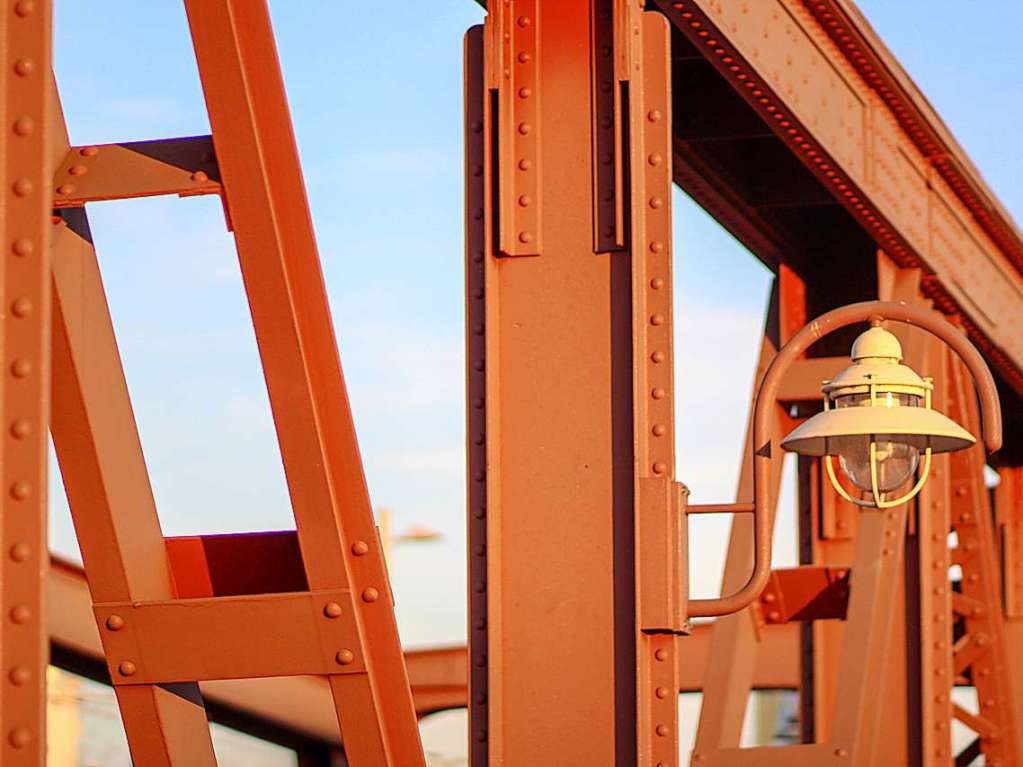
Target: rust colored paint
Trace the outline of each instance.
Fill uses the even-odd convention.
[[[0,230],[3,240],[3,264],[0,274],[2,330],[0,334],[0,412],[4,429],[0,441],[0,550],[0,661],[0,763],[14,767],[41,765],[46,753],[45,678],[47,659],[44,580],[47,563],[47,426],[49,401],[50,333],[49,248],[51,228],[49,217],[51,160],[49,142],[53,124],[46,87],[51,60],[51,16],[49,4],[7,3],[0,12],[0,47],[4,62],[0,139],[0,207]]]
[[[891,315],[919,324],[899,331],[910,364],[939,371],[936,398],[996,450],[1001,442],[995,386],[966,336],[993,362],[1006,396],[1023,393],[1023,334],[1017,297],[1023,286],[1023,238],[929,106],[849,0],[680,1],[506,0],[466,36],[467,410],[470,617],[468,647],[402,654],[337,350],[265,0],[185,0],[213,135],[71,148],[50,71],[50,0],[10,0],[2,12],[4,189],[0,403],[3,412],[0,596],[0,762],[42,765],[47,617],[55,646],[107,664],[137,765],[215,765],[202,696],[335,750],[342,740],[352,765],[422,765],[416,717],[449,706],[470,706],[471,763],[671,766],[678,762],[677,690],[705,692],[694,762],[701,765],[964,764],[981,753],[990,765],[1018,763],[1023,711],[1023,562],[1018,437],[1010,430],[992,514],[981,448],[937,460],[918,503],[884,513],[860,513],[835,497],[813,462],[800,461],[801,569],[769,573],[770,531],[782,464],[762,452],[815,407],[818,379],[830,377],[842,359],[802,355],[812,338],[864,317],[865,306],[828,310],[878,295]],[[88,202],[165,194],[219,194],[236,240],[296,519],[294,532],[163,539],[84,208]],[[751,418],[737,503],[692,506],[675,476],[670,187],[674,178],[778,274],[756,378],[765,391]],[[54,605],[44,601],[47,424],[57,450],[92,595],[61,566],[50,573]],[[721,600],[687,600],[686,515],[736,513]],[[737,749],[749,691],[763,686],[800,687],[805,744],[782,748]],[[865,272],[849,285],[799,256],[802,232],[780,224],[772,206],[816,206],[870,246],[832,263]],[[789,164],[753,195],[706,146],[722,139],[772,141]],[[950,702],[952,685],[974,687],[981,708],[973,713]],[[953,719],[978,736],[962,754],[950,751]],[[692,87],[693,61],[726,88]],[[689,626],[688,616],[742,610],[709,626]],[[971,370],[925,333],[939,333]],[[811,314],[823,313],[815,332],[801,330]],[[963,569],[958,587],[947,578],[950,563]]]

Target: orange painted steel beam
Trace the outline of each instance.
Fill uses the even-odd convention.
[[[773,570],[768,585],[760,598],[766,623],[781,623],[830,619],[845,619],[849,594],[849,568],[807,565],[802,567]]]
[[[292,593],[262,594],[125,603],[107,602],[94,604],[97,623],[109,627],[119,626],[104,638],[111,678],[125,677],[120,683],[128,685],[271,676],[366,674],[365,657],[359,641],[351,593],[346,590],[323,590]]]
[[[667,16],[760,116],[771,129],[895,261],[903,267],[923,267],[925,291],[943,311],[960,314],[971,339],[994,361],[999,371],[1019,392],[1023,392],[1023,330],[1016,309],[1023,286],[1023,237],[910,79],[849,0],[768,0],[740,5],[709,0],[656,0]]]
[[[210,704],[285,727],[298,735],[333,745],[341,744],[328,684],[314,676],[212,681],[199,683],[204,697]],[[81,567],[51,555],[46,587],[47,623],[51,643],[87,661],[105,663],[85,575]],[[468,668],[466,647],[407,649],[405,655],[417,716],[422,717],[440,710],[465,707],[468,702]],[[764,626],[758,651],[752,685],[754,689],[796,689],[799,676],[798,628],[795,624]],[[699,623],[694,626],[691,634],[679,641],[687,661],[679,666],[678,688],[680,692],[698,692],[710,647],[711,623]]]
[[[366,674],[336,674],[329,677],[349,758],[353,763],[416,765],[425,763],[397,630],[383,556],[378,540],[352,416],[343,378],[267,4],[227,0],[186,0],[185,4],[219,164],[282,455],[309,587],[314,591],[350,588],[361,647],[336,655],[342,667],[354,656],[364,658]]]
[[[484,30],[471,30],[466,42],[468,390],[472,764],[578,763],[596,765],[678,763],[676,696],[679,656],[675,635],[685,630],[684,489],[674,483],[670,193],[669,29],[660,15],[643,13],[638,2],[514,2],[492,6]],[[605,143],[616,130],[629,141],[596,153],[586,137],[597,125]],[[622,202],[625,228],[618,228],[617,194]],[[543,217],[530,211],[542,199]]]
[[[53,284],[54,299],[52,435],[84,562],[89,573],[92,598],[98,601],[133,601],[172,598],[173,592],[158,520],[103,291],[94,250],[88,238],[88,223],[83,210],[68,212],[74,230],[63,219],[54,234]],[[137,757],[155,765],[215,765],[204,709],[194,682],[175,692],[154,685],[116,689],[130,748]],[[165,730],[191,733],[187,739],[164,739]]]
[[[210,135],[183,138],[76,147],[72,146],[54,171],[54,208],[79,207],[89,202],[172,194],[186,196],[222,193],[222,189]]]
[[[757,604],[738,613],[720,618],[713,623],[710,655],[704,670],[703,687],[704,695],[694,749],[696,754],[704,754],[708,748],[738,746],[748,697],[752,689],[757,657],[763,638]],[[769,366],[786,337],[782,335],[784,329],[796,325],[791,316],[802,317],[806,311],[800,304],[800,279],[793,273],[785,269],[775,281],[768,308],[754,380],[754,392],[758,389]],[[753,523],[749,515],[735,517],[732,523],[721,588],[724,593],[742,586],[752,561]],[[753,496],[752,421],[754,405],[750,402],[742,463],[736,495],[737,502],[748,503]],[[791,428],[791,420],[783,407],[774,407],[771,441],[776,443]],[[781,481],[782,461],[776,461],[771,479],[770,498],[777,499]]]
[[[980,718],[969,718],[955,711],[956,719],[974,730],[987,763],[1016,764],[1021,757],[1018,712],[1010,667],[1017,658],[1020,649],[1009,644],[1003,612],[1001,563],[998,556],[991,506],[991,494],[987,488],[984,471],[987,455],[978,445],[950,456],[949,471],[952,531],[956,534],[958,559],[962,572],[959,598],[951,601],[952,610],[961,621],[962,632],[953,648],[952,665],[957,676],[966,676],[976,689]],[[982,420],[976,402],[975,386],[960,360],[953,360],[949,366],[948,413],[976,433]]]
[[[51,10],[48,3],[6,2],[0,12],[0,41],[4,70],[0,103],[3,125],[0,129],[0,234],[3,244],[3,265],[0,269],[0,413],[3,431],[0,440],[0,643],[0,763],[13,767],[42,766],[46,751],[46,711],[45,678],[47,659],[44,587],[47,538],[47,423],[49,400],[50,293],[49,289],[50,195],[50,138],[54,125],[45,88],[51,63]]]

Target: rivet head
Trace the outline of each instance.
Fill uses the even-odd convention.
[[[531,19],[527,16],[521,16],[517,18],[516,22],[519,27],[528,27],[531,23]]]
[[[519,195],[518,202],[519,206],[524,207],[528,207],[532,201],[530,195]]]
[[[531,59],[531,55],[527,52],[520,52],[517,56],[517,61],[520,63],[528,63]]]
[[[30,360],[19,358],[12,362],[10,369],[13,376],[17,378],[25,378],[31,373],[32,367]]]
[[[191,175],[191,181],[198,183],[206,183],[209,179],[208,175],[202,171],[197,171]]]
[[[335,661],[340,665],[349,665],[353,663],[355,659],[354,653],[348,649],[344,649],[337,652],[335,656]]]
[[[667,736],[669,732],[667,725],[662,724],[658,724],[655,729],[656,734],[661,737]]]
[[[664,462],[655,462],[652,467],[653,473],[660,475],[666,473],[667,467]],[[658,652],[664,652],[659,650]]]
[[[13,437],[17,439],[22,439],[31,433],[31,423],[26,419],[16,419],[11,425],[10,432]]]
[[[377,601],[379,597],[379,591],[373,587],[369,587],[364,589],[362,593],[362,597],[363,601],[370,603]]]
[[[18,178],[11,187],[15,195],[23,197],[32,193],[34,186],[31,180],[27,178]]]
[[[531,91],[528,87],[523,87],[519,89],[518,94],[520,98],[525,99],[529,98],[531,95]]]
[[[32,308],[32,301],[26,297],[20,297],[11,303],[11,311],[14,316],[21,318],[28,316],[31,312]]]
[[[666,429],[665,425],[661,424],[655,424],[652,428],[653,435],[658,437],[662,436],[666,433]]]
[[[767,593],[762,596],[762,601],[766,603],[773,603],[776,599],[775,594],[771,593]]]
[[[85,175],[88,171],[87,167],[81,164],[72,166],[68,169],[68,173],[73,176],[80,176]]]
[[[31,734],[28,729],[20,727],[11,731],[8,737],[8,741],[13,748],[20,749],[26,747],[32,740]]]
[[[56,191],[62,195],[69,195],[75,192],[76,187],[71,184],[63,184],[58,186]]]
[[[533,238],[531,233],[527,231],[519,232],[518,239],[521,243],[527,243],[531,242]]]
[[[660,110],[653,109],[648,112],[647,119],[651,122],[657,122],[662,119],[663,116]]]
[[[518,164],[518,168],[523,171],[529,170],[532,166],[531,160],[523,158],[519,160]]]
[[[363,556],[369,552],[369,546],[367,542],[362,540],[356,540],[351,546],[352,554],[356,556]]]
[[[663,206],[663,199],[655,196],[649,200],[649,206],[654,209],[657,209]]]
[[[17,238],[12,245],[12,250],[15,255],[24,257],[31,255],[34,251],[34,243],[29,238]]]
[[[658,240],[654,240],[648,246],[650,251],[654,253],[658,253],[664,251],[664,243]]]
[[[118,666],[118,673],[123,676],[129,677],[135,675],[137,671],[136,665],[130,661],[123,661]]]
[[[111,631],[119,631],[125,627],[125,620],[120,616],[115,614],[108,616],[105,622],[106,628]]]
[[[836,748],[834,752],[835,756],[840,757],[844,757],[848,755],[848,750],[840,747],[841,748]]]
[[[663,399],[666,395],[666,390],[662,388],[658,387],[651,390],[651,395],[653,399],[658,400]]]
[[[35,4],[34,0],[18,0],[14,8],[15,14],[21,17],[26,17],[31,15],[35,10]]]
[[[658,326],[664,324],[665,320],[664,316],[660,314],[655,314],[650,317],[650,321],[651,325]]]
[[[648,163],[652,166],[656,166],[660,165],[663,161],[663,157],[658,153],[653,153],[648,156]]]
[[[526,135],[531,132],[532,128],[530,124],[526,122],[521,122],[517,127],[518,132],[522,135]]]
[[[655,290],[659,290],[663,288],[665,283],[663,278],[659,277],[656,277],[650,280],[650,287]]]
[[[13,125],[13,130],[16,135],[23,136],[29,136],[34,130],[35,124],[31,117],[23,116],[16,119]]]
[[[658,350],[653,352],[650,356],[652,362],[657,363],[662,363],[666,357],[664,351]]]
[[[22,686],[28,683],[31,677],[31,673],[27,667],[21,666],[17,666],[12,668],[8,675],[8,678],[11,683],[16,686]]]
[[[654,656],[657,661],[662,661],[666,660],[668,655],[667,651],[663,648],[660,648],[655,651]]]
[[[92,146],[88,146],[90,147],[85,147],[80,150],[79,154],[84,157],[91,157],[96,156],[99,152],[98,147]]]
[[[10,547],[9,551],[9,555],[12,560],[19,563],[27,560],[31,554],[31,548],[27,543],[22,541],[23,542],[17,542]]]
[[[28,482],[20,481],[12,484],[10,488],[10,496],[16,500],[25,500],[31,495],[31,488]]]
[[[32,74],[35,69],[35,62],[30,58],[21,58],[15,63],[14,68],[15,73],[24,77]]]
[[[663,699],[667,697],[670,691],[665,687],[659,687],[655,690],[656,698]]]
[[[16,605],[9,611],[9,616],[12,621],[17,624],[26,624],[31,618],[31,610],[25,605]]]

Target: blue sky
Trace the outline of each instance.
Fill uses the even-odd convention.
[[[435,0],[428,5],[402,0],[385,5],[337,0],[270,1],[336,326],[373,497],[377,505],[393,509],[396,529],[423,522],[446,532],[441,543],[396,546],[392,566],[403,637],[411,644],[460,641],[464,631],[463,518],[463,443],[461,41],[464,30],[483,16],[472,0]],[[164,528],[168,534],[285,528],[293,524],[233,247],[215,198],[159,199],[90,205],[94,233]],[[728,500],[734,490],[742,433],[769,274],[712,221],[676,192],[675,215],[679,408],[679,474],[700,501]],[[74,144],[195,135],[209,130],[182,8],[176,1],[56,0],[56,71]],[[1015,36],[1023,21],[1023,5],[1012,2],[942,2],[871,0],[860,3],[864,12],[929,97],[1011,212],[1023,211],[1023,192],[1015,185],[1023,164],[1013,142],[1023,109],[1023,56]],[[701,552],[693,573],[700,596],[717,587],[725,524],[699,521],[691,530]],[[52,545],[60,553],[78,557],[62,494],[54,482]],[[792,541],[783,541],[780,561],[792,558]],[[692,331],[712,325],[719,329],[712,339]]]

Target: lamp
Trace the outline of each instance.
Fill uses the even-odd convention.
[[[934,385],[901,363],[902,351],[896,338],[880,326],[882,321],[897,321],[918,327],[943,341],[960,359],[972,375],[981,409],[983,442],[988,454],[998,451],[1002,443],[1002,418],[996,383],[982,356],[963,332],[931,310],[898,302],[870,301],[844,306],[821,315],[797,332],[778,352],[765,373],[755,400],[752,423],[753,503],[689,505],[685,513],[750,513],[753,517],[753,566],[747,582],[738,590],[718,598],[689,600],[688,617],[718,616],[737,612],[758,598],[769,581],[771,560],[770,469],[775,454],[769,419],[785,374],[812,344],[825,335],[852,324],[869,321],[873,327],[859,337],[852,348],[852,366],[824,386],[826,410],[808,420],[780,442],[784,449],[808,455],[823,456],[831,479],[844,497],[863,507],[886,508],[905,502],[919,492],[929,473],[931,454],[964,449],[977,441],[966,430],[931,408],[930,393]],[[837,454],[843,470],[859,489],[872,493],[872,500],[853,499],[838,483],[830,458]],[[895,500],[884,499],[884,494],[899,488],[915,471],[923,450],[922,475],[909,493]]]
[[[781,445],[785,450],[812,456],[823,456],[827,473],[837,492],[848,501],[862,507],[888,508],[907,502],[921,490],[929,475],[932,454],[960,450],[975,444],[975,438],[958,424],[931,407],[932,379],[922,377],[902,362],[902,350],[898,339],[874,320],[871,328],[856,338],[851,353],[852,364],[836,377],[823,384],[824,410],[812,417],[782,440]],[[832,457],[837,456],[843,473],[863,494],[870,493],[870,500],[853,497],[837,479]],[[888,497],[912,477],[919,466],[919,480],[904,494],[895,498]]]

